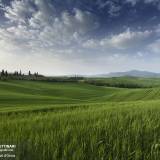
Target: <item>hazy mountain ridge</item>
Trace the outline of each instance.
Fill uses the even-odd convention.
[[[129,71],[123,72],[113,72],[106,74],[100,74],[95,76],[98,77],[121,77],[125,76],[136,77],[141,77],[152,78],[156,77],[154,78],[160,78],[160,73],[151,72],[147,71],[133,70]]]

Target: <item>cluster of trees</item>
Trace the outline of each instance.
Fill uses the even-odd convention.
[[[135,83],[130,82],[130,84],[128,81],[128,83],[124,81],[125,82],[117,82],[111,81],[113,82],[106,82],[108,81],[105,82],[93,80],[85,80],[84,82],[92,85],[101,86],[113,87],[122,88],[149,88],[150,86],[147,87],[147,86],[141,84]]]
[[[20,80],[25,79],[32,79],[30,80],[35,79],[37,79],[41,77],[43,77],[43,76],[38,74],[38,72],[36,72],[32,74],[30,70],[28,73],[29,74],[26,74],[22,73],[21,69],[20,71],[16,71],[12,73],[8,72],[9,71],[2,69],[4,70],[0,71],[0,78],[1,80],[10,79],[22,79]]]
[[[6,76],[6,77],[10,75],[14,76],[27,76],[27,75],[24,74],[23,72],[23,75],[21,69],[20,71],[16,71],[12,73],[10,73],[6,70],[3,69],[0,73],[0,76]],[[28,76],[32,76],[35,75],[33,76],[38,76],[39,75],[38,72],[35,72],[33,75],[30,70],[28,73]]]
[[[66,77],[48,77],[41,75],[37,72],[33,73],[30,72],[32,71],[28,71],[28,73],[26,74],[22,73],[21,69],[20,71],[16,71],[12,73],[10,73],[6,70],[2,70],[1,72],[0,70],[0,80],[26,80],[41,81],[56,82],[78,82],[84,79],[83,78],[83,77],[78,76]]]

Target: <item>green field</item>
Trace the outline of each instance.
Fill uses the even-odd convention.
[[[108,86],[112,87],[127,88],[147,88],[160,87],[160,79],[158,78],[150,78],[134,77],[114,77],[110,78],[87,78],[84,80],[88,83],[100,86]]]
[[[65,82],[60,83],[56,82],[24,81],[17,80],[0,81],[0,144],[16,144],[16,160],[159,160],[160,158],[160,79],[133,79],[125,77],[126,78],[102,79],[90,79],[73,83]],[[125,84],[133,86],[128,88],[118,84]],[[98,82],[103,83],[103,85],[97,85]],[[94,81],[96,84],[90,83]]]

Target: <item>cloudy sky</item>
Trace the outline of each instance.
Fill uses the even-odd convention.
[[[10,71],[23,69],[21,70],[25,72],[29,70],[33,72],[37,71],[43,74],[48,75],[77,74],[95,74],[112,72],[117,71],[125,71],[135,69],[160,72],[160,0],[0,0],[0,69],[7,69]]]

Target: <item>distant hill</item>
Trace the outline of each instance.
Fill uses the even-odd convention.
[[[104,74],[96,75],[96,77],[121,77],[125,76],[136,77],[140,77],[151,78],[155,78],[153,77],[158,78],[160,78],[160,73],[156,73],[147,71],[133,70],[125,72],[112,72],[108,74]]]

